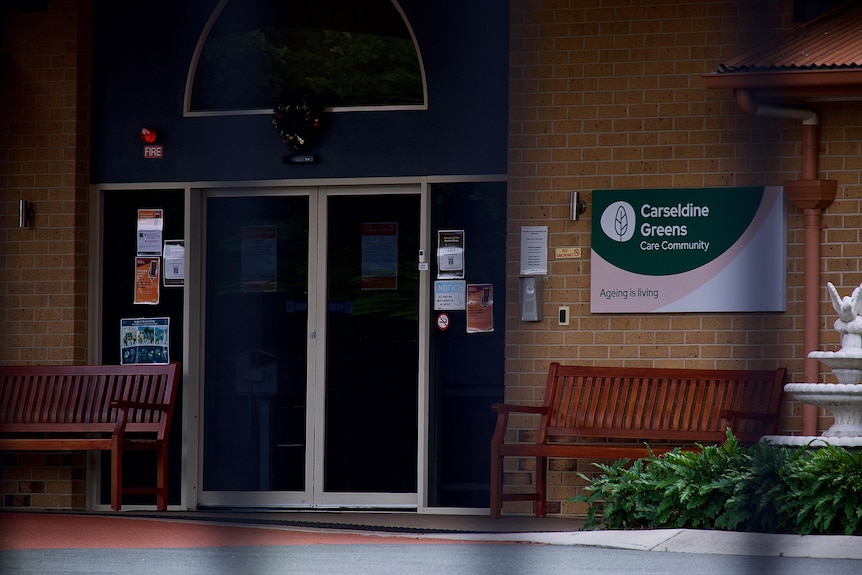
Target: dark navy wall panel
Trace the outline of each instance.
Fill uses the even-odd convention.
[[[444,229],[464,230],[465,281],[469,284],[492,284],[494,331],[486,333],[466,333],[466,311],[448,311],[449,326],[444,332],[437,328],[436,319],[440,312],[432,310],[430,333],[429,446],[428,504],[433,507],[488,507],[490,500],[490,441],[497,418],[489,406],[504,399],[506,280],[506,182],[482,183],[435,184],[431,186],[431,222],[433,231]],[[432,282],[437,273],[436,256],[431,259]]]
[[[429,96],[428,111],[344,112],[326,114],[327,133],[313,152],[321,158],[315,165],[284,165],[281,158],[292,150],[281,142],[268,115],[183,118],[184,89],[196,42],[217,0],[129,0],[122,2],[96,2],[94,8],[93,157],[92,176],[94,183],[331,178],[443,174],[499,174],[506,173],[508,62],[508,2],[504,0],[401,0],[401,5],[415,31],[426,70]],[[145,159],[138,133],[143,126],[159,129],[164,158]]]

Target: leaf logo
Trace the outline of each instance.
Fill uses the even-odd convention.
[[[628,229],[628,217],[625,209],[621,206],[618,207],[615,219],[614,226],[615,231],[619,238],[622,238],[626,233]]]
[[[600,221],[601,228],[607,237],[612,240],[620,243],[628,241],[633,237],[636,226],[636,216],[633,208],[628,202],[618,201],[609,205],[603,212]]]

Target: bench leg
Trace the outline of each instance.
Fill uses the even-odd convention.
[[[502,505],[502,478],[503,458],[498,454],[496,449],[492,446],[491,462],[490,463],[490,514],[491,518],[500,518]]]
[[[121,510],[122,494],[122,450],[116,447],[112,449],[111,458],[111,506],[112,510],[117,511]]]
[[[166,443],[158,450],[157,457],[157,510],[164,511],[167,509],[168,490],[168,448]]]
[[[534,511],[536,517],[546,517],[547,510],[546,506],[547,496],[547,457],[536,457],[536,490],[537,498]]]

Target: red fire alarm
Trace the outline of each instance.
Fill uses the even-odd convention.
[[[142,128],[140,133],[140,137],[141,141],[147,144],[151,144],[156,142],[157,137],[157,133],[155,129],[149,128]]]

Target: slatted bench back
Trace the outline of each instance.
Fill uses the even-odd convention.
[[[765,417],[738,420],[733,430],[736,437],[744,442],[757,442],[764,434],[776,434],[786,370],[756,371],[706,370],[564,366],[554,363],[549,371],[544,404],[549,409],[539,427],[539,443],[544,443],[555,437],[586,437],[706,441],[713,439],[720,442],[726,437],[727,420],[722,416],[729,412],[755,413]]]
[[[179,365],[175,362],[167,365],[155,364],[88,366],[0,366],[0,430],[7,432],[67,432],[73,429],[80,432],[112,432],[117,418],[116,409],[111,407],[112,402],[118,400],[166,404],[174,402],[177,391]],[[170,425],[171,411],[134,409],[130,411],[130,419],[125,430],[129,432],[154,432],[162,439]]]

